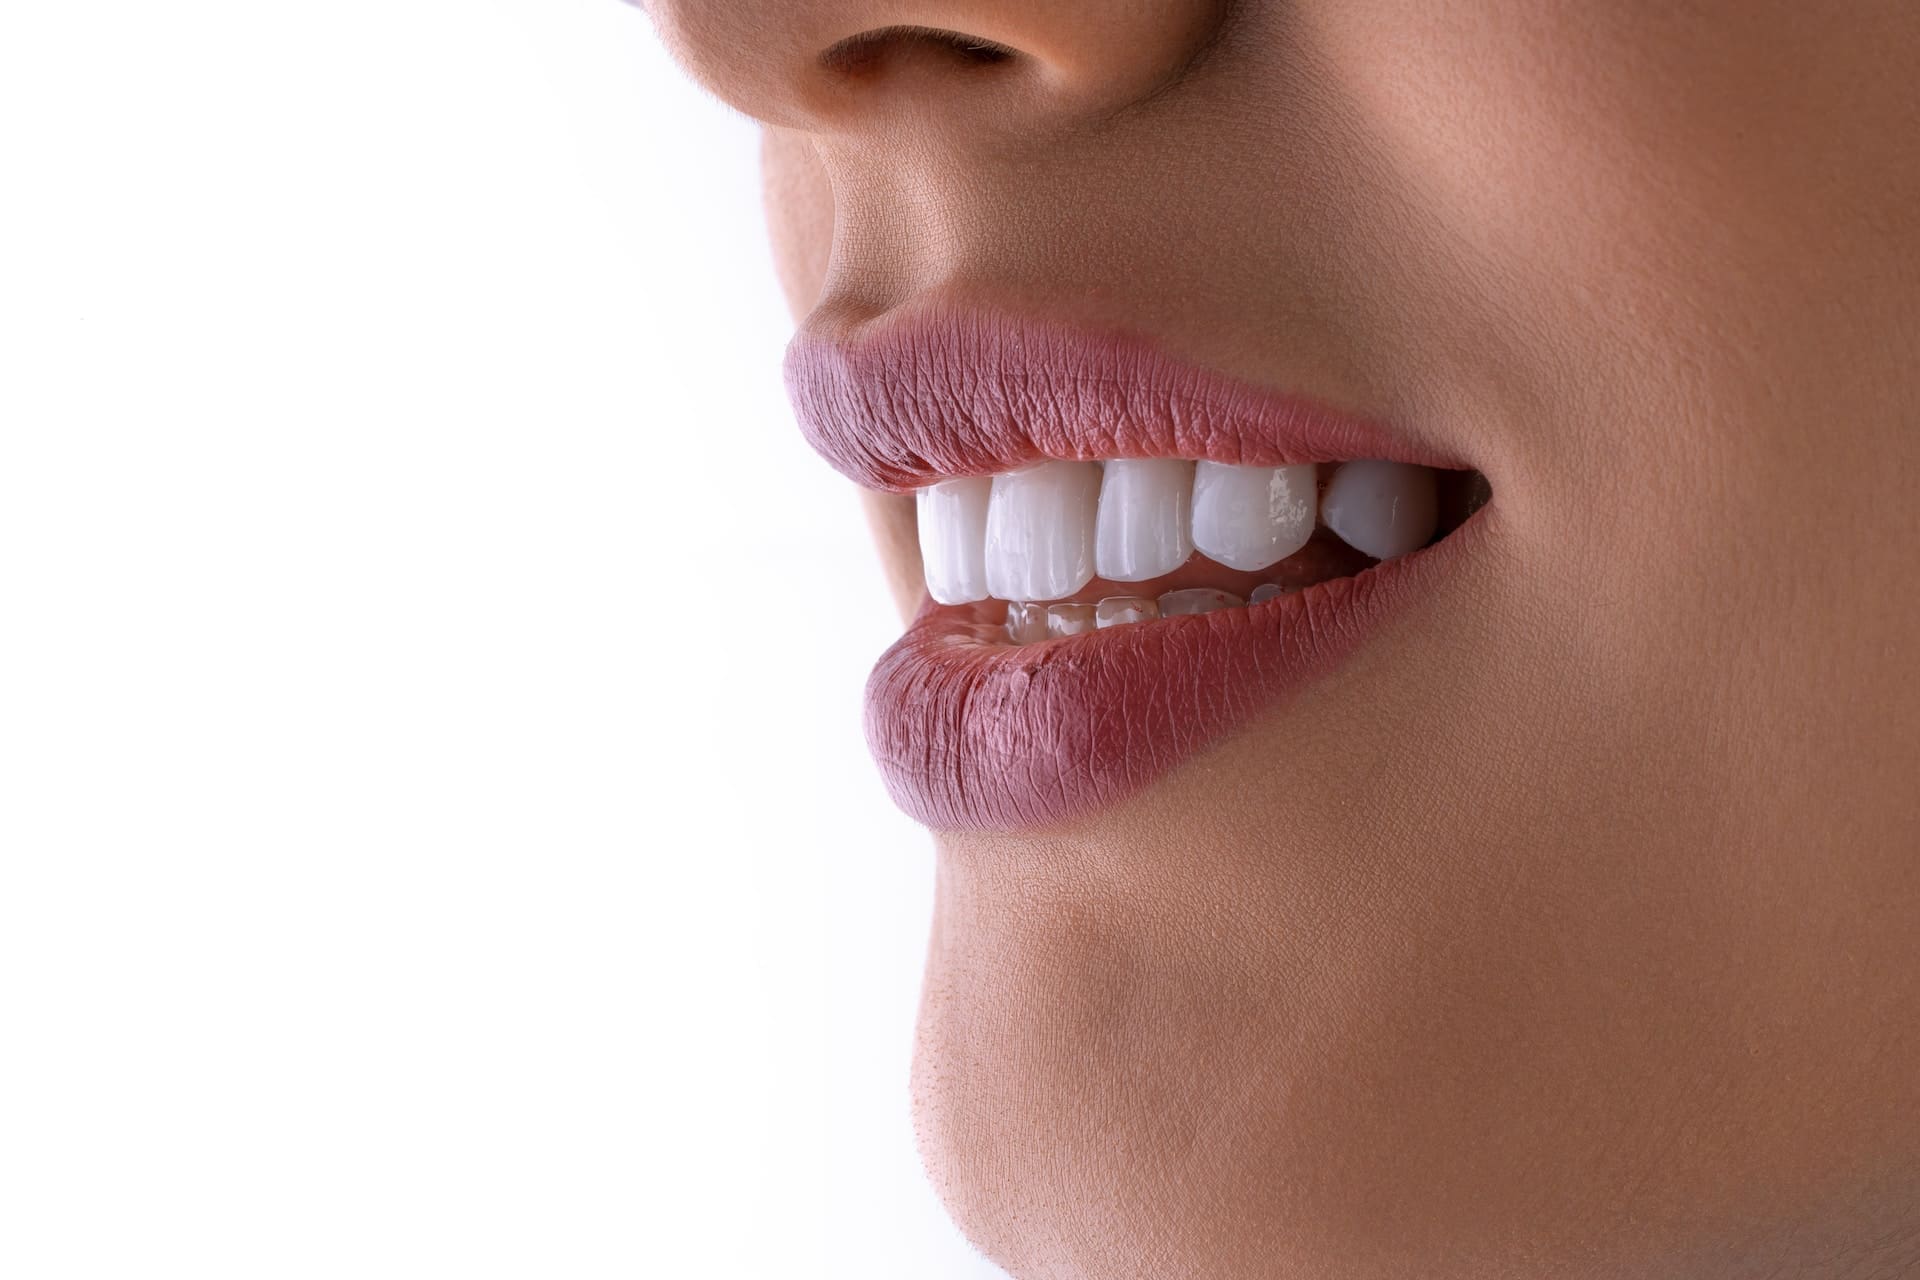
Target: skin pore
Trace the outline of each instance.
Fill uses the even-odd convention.
[[[913,1092],[923,1156],[952,1214],[1015,1277],[1896,1276],[1920,1269],[1920,598],[1920,11],[1910,0],[1245,0],[649,0],[675,53],[716,93],[765,120],[768,215],[793,311],[852,327],[929,299],[961,300],[1147,334],[1176,356],[1442,440],[1492,482],[1477,550],[1324,680],[1121,805],[1049,830],[938,835],[939,883]],[[910,498],[865,496],[903,610],[922,594]]]

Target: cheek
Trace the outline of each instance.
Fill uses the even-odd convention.
[[[1447,342],[1455,386],[1491,388],[1494,401],[1473,406],[1473,416],[1505,416],[1512,474],[1494,478],[1511,517],[1535,494],[1556,511],[1580,495],[1553,491],[1577,466],[1584,478],[1620,455],[1638,429],[1668,430],[1660,405],[1677,397],[1675,349],[1699,327],[1694,308],[1726,274],[1703,259],[1702,247],[1737,239],[1741,230],[1720,221],[1732,203],[1714,193],[1713,150],[1683,106],[1687,60],[1644,15],[1609,26],[1586,5],[1490,0],[1423,5],[1399,0],[1363,0],[1353,5],[1312,5],[1303,18],[1314,52],[1339,71],[1332,83],[1377,184],[1407,211],[1394,230],[1406,239],[1383,249],[1421,314],[1419,340],[1430,348]]]
[[[1456,336],[1457,381],[1494,388],[1523,418],[1509,424],[1517,458],[1547,482],[1574,469],[1603,477],[1625,458],[1641,471],[1687,463],[1767,467],[1796,452],[1807,434],[1781,395],[1830,395],[1840,371],[1879,355],[1889,380],[1910,376],[1910,352],[1894,360],[1884,335],[1912,331],[1912,290],[1890,283],[1891,265],[1920,258],[1920,226],[1910,215],[1920,184],[1910,66],[1917,22],[1888,13],[1841,25],[1773,0],[1711,0],[1689,5],[1623,0],[1600,5],[1570,0],[1358,0],[1302,6],[1300,39],[1320,62],[1380,189],[1405,210],[1406,246],[1384,248],[1420,309],[1428,345]],[[1541,485],[1520,483],[1503,492],[1511,515]]]
[[[1357,0],[1303,6],[1301,40],[1330,68],[1326,92],[1340,102],[1376,183],[1409,210],[1402,245],[1376,248],[1413,304],[1382,322],[1431,355],[1461,417],[1499,424],[1500,448],[1489,462],[1507,539],[1533,562],[1511,590],[1533,596],[1512,612],[1569,623],[1553,649],[1560,671],[1604,708],[1623,708],[1622,734],[1665,705],[1731,739],[1768,743],[1785,777],[1833,749],[1777,722],[1841,731],[1796,673],[1836,663],[1825,620],[1850,615],[1870,641],[1838,664],[1873,671],[1884,635],[1910,631],[1916,612],[1875,605],[1912,552],[1912,523],[1888,520],[1920,459],[1909,415],[1920,225],[1910,214],[1920,189],[1910,72],[1915,20],[1877,11],[1858,26],[1823,22],[1773,0],[1581,3],[1564,0]]]
[[[776,271],[792,315],[798,320],[812,310],[821,295],[828,272],[833,243],[834,211],[832,187],[813,145],[804,135],[769,126],[762,134],[762,166],[764,203]]]

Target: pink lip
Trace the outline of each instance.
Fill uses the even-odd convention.
[[[996,643],[1004,605],[925,606],[902,639],[882,656],[867,683],[868,740],[895,801],[913,818],[938,829],[1004,830],[1053,824],[1117,802],[1332,669],[1406,599],[1417,596],[1466,545],[1478,519],[1429,549],[1256,606],[1127,626],[1025,646]],[[1038,459],[1179,456],[1262,466],[1375,457],[1453,468],[1461,462],[1380,427],[1171,360],[1139,337],[1085,334],[985,313],[923,313],[843,343],[803,332],[788,351],[788,386],[806,437],[842,473],[870,488],[906,492],[944,477],[1006,471]]]
[[[901,493],[945,478],[1010,470],[1042,458],[1180,457],[1267,466],[1373,457],[1452,469],[1468,465],[1419,441],[1295,396],[1265,390],[1171,359],[1146,339],[1121,333],[1088,333],[982,311],[927,310],[882,325],[849,341],[804,328],[786,353],[786,381],[802,430],[813,447],[844,475],[867,488]]]

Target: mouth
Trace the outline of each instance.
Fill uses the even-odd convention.
[[[867,685],[866,729],[872,750],[894,801],[923,825],[946,830],[1009,830],[1053,825],[1121,800],[1331,671],[1401,605],[1442,574],[1492,492],[1483,475],[1428,442],[1174,362],[1140,339],[1073,332],[971,313],[917,317],[849,342],[803,332],[788,354],[788,385],[807,437],[844,474],[873,489],[914,494],[927,600],[903,637],[880,658]]]

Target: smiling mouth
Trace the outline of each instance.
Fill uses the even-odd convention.
[[[866,686],[867,741],[893,798],[913,818],[941,830],[1021,830],[1058,824],[1121,801],[1334,671],[1396,615],[1440,594],[1452,566],[1488,537],[1489,482],[1443,443],[1177,361],[1144,337],[1084,331],[1006,313],[929,307],[845,327],[827,306],[797,336],[787,355],[788,387],[804,434],[840,472],[871,490],[915,495],[928,599],[901,639],[879,658]]]
[[[1005,474],[947,479],[916,490],[917,521],[927,593],[939,605],[1004,602],[1006,643],[1024,645],[1153,620],[1256,605],[1355,574],[1429,545],[1459,527],[1492,496],[1479,473],[1371,459],[1336,464],[1259,467],[1164,458],[1045,462]]]

